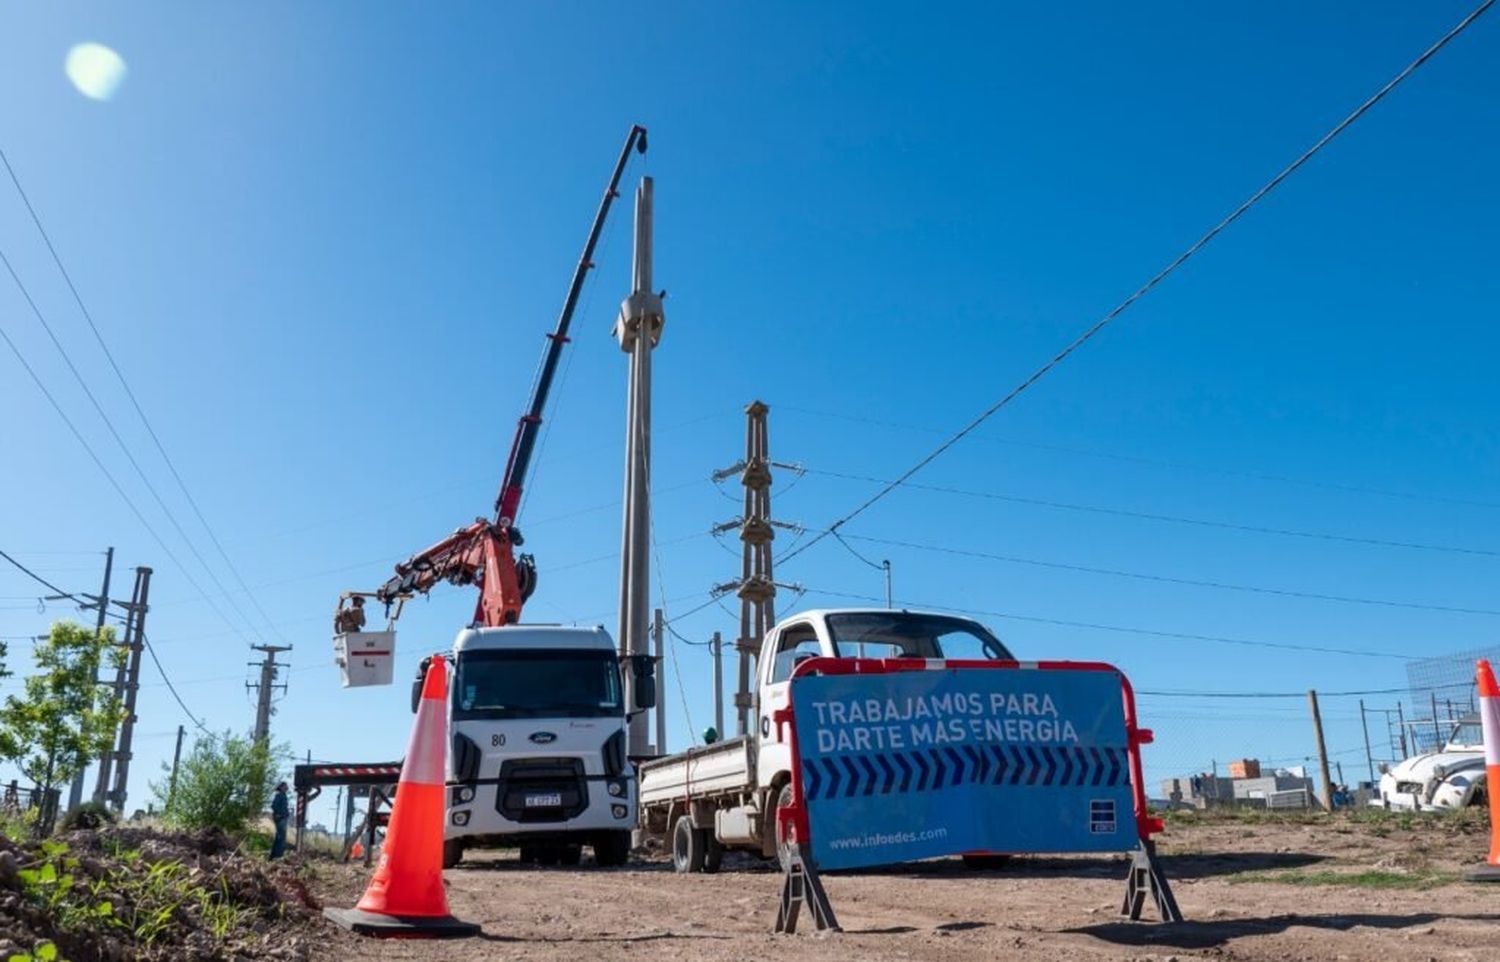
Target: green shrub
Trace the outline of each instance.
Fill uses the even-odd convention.
[[[265,809],[276,780],[277,763],[268,745],[226,732],[221,735],[209,735],[196,740],[190,753],[182,759],[174,786],[169,778],[159,783],[153,782],[151,788],[165,821],[171,825],[192,830],[218,829],[231,833],[240,833],[251,820]]]

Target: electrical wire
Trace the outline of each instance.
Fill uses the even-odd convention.
[[[56,413],[136,519],[152,538],[158,546],[178,568],[188,582],[208,604],[218,617],[237,634],[243,636],[238,626],[223,613],[188,571],[186,567],[160,536],[99,457],[92,445],[88,442],[5,330],[0,326],[0,336]]]
[[[158,434],[143,409],[124,374],[104,339],[91,313],[85,304],[78,289],[43,224],[37,211],[19,179],[4,150],[0,147],[0,163],[3,163],[17,192],[22,200],[55,265],[65,281],[80,312],[85,319],[97,342],[167,468],[229,571],[265,623],[277,637],[284,640],[254,594],[248,589],[242,576],[186,485],[175,464],[168,454]],[[165,505],[152,484],[146,478],[101,408],[99,412],[147,487],[197,559],[218,585],[217,577]],[[54,335],[52,339],[77,377],[77,372]],[[37,312],[38,318],[52,337],[51,329]],[[92,402],[93,396],[80,377],[80,382]],[[236,608],[242,620],[245,616]],[[10,267],[8,260],[5,266]],[[16,273],[12,270],[13,279]],[[18,277],[15,283],[20,284]]]
[[[907,483],[907,488],[974,498],[1080,512],[1237,531],[1366,545],[1500,558],[1500,551],[1487,549],[1346,535],[1187,517],[1011,495],[937,485]],[[807,469],[807,473],[819,476],[881,484],[890,483],[879,478],[843,472]]]
[[[75,595],[56,586],[31,570],[4,551],[0,549],[0,557],[29,577],[33,580],[47,588],[55,594],[73,601],[81,605],[89,603]]]
[[[1136,690],[1137,696],[1168,697],[1198,697],[1218,699],[1308,698],[1308,691],[1292,692],[1201,691],[1181,690]],[[1340,691],[1316,691],[1317,698],[1350,697],[1396,694],[1403,694],[1415,691],[1427,691],[1462,688],[1466,689],[1474,687],[1475,682],[1465,682],[1432,686]]]
[[[1160,630],[1019,614],[1012,612],[978,609],[939,604],[921,603],[898,599],[894,603],[904,609],[939,611],[1033,623],[1148,636],[1179,640],[1195,641],[1304,652],[1364,657],[1397,659],[1405,661],[1418,660],[1416,656],[1333,647],[1269,641]],[[812,587],[807,592],[826,596],[884,604],[884,598],[864,594],[836,591]]]
[[[222,586],[148,479],[60,342],[3,250],[0,250],[0,260],[56,348],[95,409],[141,479],[178,532],[221,590]],[[186,567],[149,523],[80,432],[10,337],[0,328],[0,334],[32,379],[59,415],[139,521],[188,581],[227,625],[235,627],[191,575]]]
[[[959,442],[1059,365],[1173,273],[1286,180],[1488,10],[1496,0],[1486,0],[1301,154],[1145,283],[1033,372],[1019,384],[894,480],[782,559],[783,563],[812,547],[883,499]]]
[[[855,535],[845,535],[852,540],[914,550],[932,552],[1056,570],[1062,570],[1178,585],[1349,604],[1475,615],[1500,616],[1500,610],[1329,594],[1151,574],[1029,558],[937,545],[932,545]]]
[[[1485,501],[1403,491],[1337,482],[1322,481],[1260,472],[1229,469],[1053,444],[985,436],[975,439],[982,442],[1162,468],[1173,471],[1182,471],[1323,489],[1397,499],[1493,509],[1500,509],[1500,502]],[[792,412],[851,422],[937,435],[947,434],[943,429],[843,413],[805,408],[779,403],[777,409],[780,413]],[[871,478],[872,483],[890,483],[884,480]],[[916,484],[908,484],[913,488],[924,487]]]
[[[142,631],[140,635],[145,648],[167,688],[181,709],[199,730],[207,734],[212,734],[202,721],[187,707],[158,658],[148,636]]]

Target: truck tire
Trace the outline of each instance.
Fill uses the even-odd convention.
[[[791,846],[781,837],[780,820],[778,816],[776,820],[777,857],[782,873],[790,872],[792,855]],[[776,807],[777,813],[782,808],[790,806],[792,802],[793,791],[791,783],[784,784],[778,794]]]
[[[544,845],[538,847],[536,851],[536,863],[541,866],[556,866],[562,858],[562,846]]]
[[[526,865],[536,864],[538,860],[538,850],[536,846],[523,844],[519,847],[518,858],[521,864]]]
[[[702,871],[708,874],[717,873],[720,869],[725,851],[725,846],[715,837],[711,831],[703,830],[705,841],[705,850]]]
[[[564,845],[557,848],[558,856],[558,860],[561,865],[570,867],[579,865],[581,861],[582,849],[581,845]]]
[[[682,873],[694,873],[702,871],[706,852],[706,833],[696,829],[688,818],[680,818],[673,831],[672,858],[675,871]]]
[[[631,833],[627,831],[609,831],[600,834],[593,843],[595,862],[600,867],[622,867],[628,862],[631,847]]]
[[[462,839],[444,840],[443,847],[442,868],[447,869],[455,868],[461,861],[464,853],[464,844]]]

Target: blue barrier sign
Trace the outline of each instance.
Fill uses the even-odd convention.
[[[1129,851],[1138,847],[1120,675],[1110,671],[958,668],[884,673],[798,676],[790,687],[813,860],[828,869],[881,865],[973,851],[1020,853]]]

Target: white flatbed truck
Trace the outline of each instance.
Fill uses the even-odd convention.
[[[668,841],[677,872],[718,871],[725,850],[738,850],[787,861],[777,835],[775,811],[791,801],[791,749],[771,717],[789,704],[789,678],[799,662],[814,657],[842,657],[1009,660],[1013,656],[999,639],[977,622],[952,615],[884,609],[811,610],[783,620],[765,636],[757,663],[753,728],[752,733],[640,764],[638,775],[640,826],[644,835]],[[988,857],[976,854],[976,863]]]

